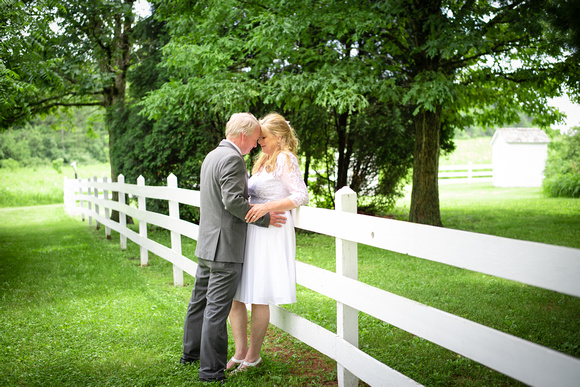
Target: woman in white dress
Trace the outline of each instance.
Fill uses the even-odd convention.
[[[260,352],[268,326],[270,317],[269,305],[296,303],[295,268],[295,235],[293,219],[290,210],[308,203],[308,191],[302,177],[296,155],[298,140],[292,127],[280,114],[272,113],[260,120],[261,136],[258,141],[262,148],[262,152],[254,165],[253,174],[249,181],[250,202],[253,206],[246,216],[248,224],[245,255],[241,281],[234,299],[230,315],[230,322],[235,342],[235,353],[226,366],[228,370],[237,366],[239,371],[259,365],[261,361]],[[285,211],[286,223],[280,227],[260,227],[250,224],[264,214],[273,211]],[[246,304],[251,304],[250,344],[248,349],[247,325],[248,319]]]

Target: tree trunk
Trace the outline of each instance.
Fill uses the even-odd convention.
[[[114,152],[118,137],[118,131],[115,125],[115,117],[121,114],[124,114],[127,72],[131,64],[131,42],[130,38],[133,31],[133,25],[134,17],[132,12],[125,14],[119,14],[115,15],[115,33],[117,38],[112,48],[114,55],[109,58],[110,62],[106,64],[107,68],[114,73],[114,82],[104,90],[104,105],[107,112],[106,124],[109,135],[109,155],[112,181],[116,182],[120,171],[117,165],[117,161],[114,156]],[[113,211],[110,218],[117,222],[119,218],[118,211]],[[112,196],[112,200],[117,201],[119,200],[118,192],[113,192]],[[134,0],[124,0],[125,4],[129,5],[132,10]]]
[[[309,169],[311,164],[311,157],[312,156],[308,155],[306,157],[304,169],[304,176],[303,178],[304,182],[308,188],[309,173]]]
[[[336,123],[338,138],[338,154],[337,177],[335,188],[335,192],[348,184],[348,170],[350,162],[350,152],[348,150],[348,130],[347,126],[348,122],[348,114],[344,113],[337,117]]]
[[[415,116],[414,121],[416,138],[415,145],[413,171],[413,180],[409,220],[412,222],[436,226],[442,226],[439,203],[438,182],[439,145],[441,122],[440,107],[437,107],[436,112],[433,112],[421,109],[420,113]]]

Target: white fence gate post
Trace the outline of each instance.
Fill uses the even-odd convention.
[[[473,164],[470,160],[468,163],[468,184],[472,184],[473,182]]]
[[[119,211],[119,221],[121,230],[120,231],[120,246],[122,250],[127,250],[126,223],[126,215],[123,211]],[[125,192],[119,189],[118,194],[118,200],[120,204],[125,205]],[[119,186],[125,184],[124,175],[120,174],[117,179]]]
[[[146,266],[148,263],[148,251],[144,244],[140,244],[141,260],[141,266]],[[141,237],[145,240],[147,239],[147,223],[143,220],[139,220],[139,233]],[[145,212],[146,210],[146,198],[143,194],[138,197],[138,210]],[[137,186],[145,186],[145,181],[144,176],[140,175],[137,180]]]
[[[95,213],[96,215],[100,215],[100,210],[99,206],[95,201]],[[98,188],[94,188],[94,197],[98,200],[99,190]],[[95,217],[96,230],[99,230],[100,228],[100,224],[97,219],[97,217]],[[97,183],[98,181],[98,180],[97,176],[94,176],[94,182]]]
[[[92,224],[92,213],[93,215],[92,206],[92,202],[90,201],[88,201],[88,211],[89,209],[88,225],[91,226]],[[90,185],[90,178],[88,178],[87,181],[89,184],[89,186],[87,188],[87,192],[88,196],[91,196],[93,192],[93,188]]]
[[[81,213],[81,217],[82,221],[85,221],[85,214],[83,210],[84,204],[84,202],[81,197],[80,201],[80,205],[81,209],[80,208]],[[78,179],[77,182],[78,185],[79,183],[79,195],[83,196],[83,190],[81,185],[82,181],[82,179]]]
[[[106,205],[104,209],[105,214],[105,218],[107,221],[110,220],[110,209]],[[110,227],[106,226],[105,225],[105,230],[106,238],[110,240],[111,238],[111,231]],[[104,189],[103,193],[103,197],[105,201],[109,201],[109,193],[107,189]],[[107,178],[105,175],[103,178],[103,183],[107,183]]]
[[[182,253],[181,238],[181,234],[175,231],[171,231],[171,249],[181,256]],[[174,264],[173,268],[174,286],[183,286],[184,282],[183,275],[183,270]],[[179,211],[179,202],[171,200],[168,201],[169,207],[169,215],[171,218],[178,219],[180,218]],[[168,177],[167,184],[169,188],[178,188],[177,178],[172,172]]]
[[[336,270],[337,274],[354,279],[358,279],[358,258],[357,243],[336,238]],[[352,308],[337,301],[337,332],[338,336],[358,348],[358,310]],[[348,187],[344,187],[336,192],[335,210],[353,213],[357,213],[357,196],[355,192]],[[358,386],[358,378],[346,369],[341,364],[337,364],[338,384],[341,387],[349,387]]]

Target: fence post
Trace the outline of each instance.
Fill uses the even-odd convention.
[[[473,181],[473,164],[470,160],[468,163],[468,184],[471,184]]]
[[[141,262],[141,266],[146,266],[148,263],[148,250],[144,245],[140,245],[140,249],[141,255],[140,254]],[[140,219],[139,222],[139,233],[142,239],[145,240],[147,239],[147,224],[145,221]],[[144,194],[138,196],[138,210],[145,212],[146,210],[146,198]],[[137,180],[137,185],[141,187],[145,187],[145,181],[144,176],[140,175]]]
[[[120,246],[122,250],[127,250],[127,238],[125,233],[127,228],[126,227],[126,215],[123,211],[119,211],[120,235]],[[118,200],[121,205],[125,205],[125,194],[119,187],[118,194]],[[124,175],[120,174],[118,177],[117,181],[119,185],[123,185],[125,183],[124,179]]]
[[[180,255],[182,254],[181,238],[181,234],[175,231],[171,231],[171,247],[174,252]],[[173,268],[174,286],[183,286],[184,282],[183,274],[183,270],[174,264],[173,263]],[[180,219],[179,210],[179,202],[171,200],[168,201],[169,207],[169,216],[174,219]],[[177,178],[172,172],[168,177],[167,182],[168,188],[178,188]]]
[[[104,208],[105,216],[106,221],[110,220],[110,210],[107,203]],[[111,238],[111,231],[110,227],[106,226],[105,225],[105,230],[106,238],[110,240]],[[106,187],[103,191],[103,196],[105,201],[109,201],[109,193]],[[105,175],[103,178],[103,183],[107,183],[108,178]]]
[[[78,179],[77,181],[79,192],[80,205],[81,209],[80,208],[81,213],[81,217],[82,221],[85,221],[85,214],[83,210],[84,205],[84,201],[82,199],[83,192],[82,185],[82,179]]]
[[[91,226],[92,224],[92,202],[90,201],[87,202],[88,206],[89,214],[88,221],[88,225]],[[93,190],[90,184],[90,178],[87,178],[88,187],[87,188],[87,195],[89,196],[93,195]]]
[[[99,206],[95,201],[95,213],[96,215],[100,215],[100,210]],[[99,191],[99,189],[95,187],[94,190],[94,196],[97,200],[98,199]],[[99,230],[100,228],[100,224],[98,221],[96,216],[95,215],[96,230]],[[94,182],[96,183],[99,181],[98,180],[97,176],[94,176]]]
[[[336,270],[337,274],[354,279],[358,279],[357,243],[336,238]],[[352,308],[337,301],[337,332],[338,336],[358,348],[358,310]],[[357,196],[355,192],[348,187],[344,187],[336,192],[335,205],[335,210],[353,213],[357,213]],[[341,387],[347,387],[358,386],[358,378],[340,364],[337,364],[338,384]]]

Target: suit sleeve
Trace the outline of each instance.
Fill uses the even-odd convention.
[[[243,159],[236,156],[224,161],[221,166],[220,181],[222,196],[222,201],[226,210],[238,218],[245,222],[245,216],[251,207],[248,200],[247,189],[247,173]],[[270,217],[268,213],[253,224],[264,227],[269,227]]]

